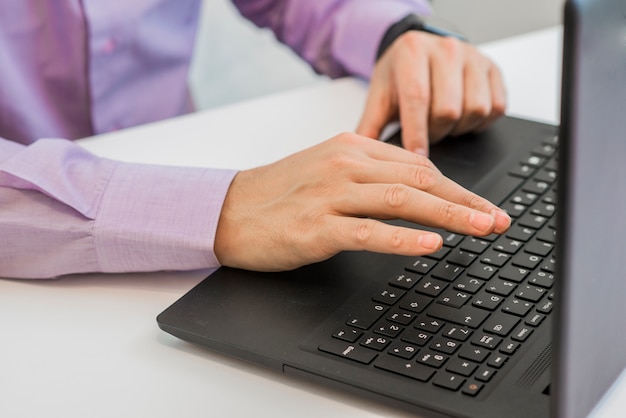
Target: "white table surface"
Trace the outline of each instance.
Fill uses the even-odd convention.
[[[0,280],[0,417],[244,417],[248,416],[295,417],[400,417],[409,415],[382,405],[286,377],[280,374],[219,356],[175,339],[159,330],[155,321],[156,315],[205,277],[208,271],[195,272],[72,276],[50,281]],[[317,85],[81,141],[87,149],[104,156],[129,161],[164,164],[246,168],[270,162],[356,126],[365,99],[366,87],[362,82],[346,79]],[[481,46],[482,50],[500,65],[509,88],[509,114],[556,123],[558,116],[561,28],[555,28]]]

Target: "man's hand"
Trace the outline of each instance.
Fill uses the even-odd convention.
[[[449,135],[457,135],[483,129],[504,113],[506,105],[506,95],[501,75],[497,67],[473,46],[452,37],[442,37],[423,32],[410,31],[397,38],[376,64],[371,80],[368,100],[357,133],[377,139],[387,123],[399,117],[403,133],[403,146],[408,150],[428,156],[429,142],[434,143]]]
[[[374,219],[403,219],[420,224],[478,236],[504,232],[510,226],[510,217],[494,205],[443,176],[427,158],[400,148],[351,133],[345,133],[270,165],[238,173],[228,191],[217,228],[214,251],[222,265],[265,271],[287,270],[326,259],[343,250],[361,250],[417,256],[435,252],[442,246],[442,238],[434,233],[389,225]]]

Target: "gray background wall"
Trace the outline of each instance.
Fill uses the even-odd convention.
[[[205,109],[288,89],[309,85],[319,81],[321,77],[317,75],[287,48],[277,43],[269,31],[259,29],[239,16],[229,0],[204,0],[203,5],[200,32],[190,78],[190,83],[198,109]],[[478,44],[556,25],[561,22],[563,0],[431,0],[435,14],[433,23],[439,22],[459,31]]]

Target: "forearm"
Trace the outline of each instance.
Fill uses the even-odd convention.
[[[183,270],[219,266],[213,251],[213,242],[223,200],[235,172],[222,170],[167,167],[122,163],[95,157],[69,141],[59,140],[40,140],[28,148],[0,139],[0,235],[6,245],[0,246],[0,277],[44,278],[73,273],[172,270]]]
[[[311,64],[317,71],[333,77],[352,75],[369,78],[375,61],[377,49],[387,29],[410,13],[423,14],[431,13],[426,0],[314,0],[233,0],[242,14],[259,26],[271,28],[280,41],[288,45],[297,53]]]

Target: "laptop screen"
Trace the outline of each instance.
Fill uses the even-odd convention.
[[[555,396],[556,417],[582,417],[587,415],[626,366],[626,245],[626,163],[626,2],[618,0],[573,0],[566,3],[565,18],[562,105],[559,204],[560,209],[558,258],[559,274],[556,309],[559,316],[555,332],[555,342],[559,345],[554,363],[556,374],[552,391]]]

